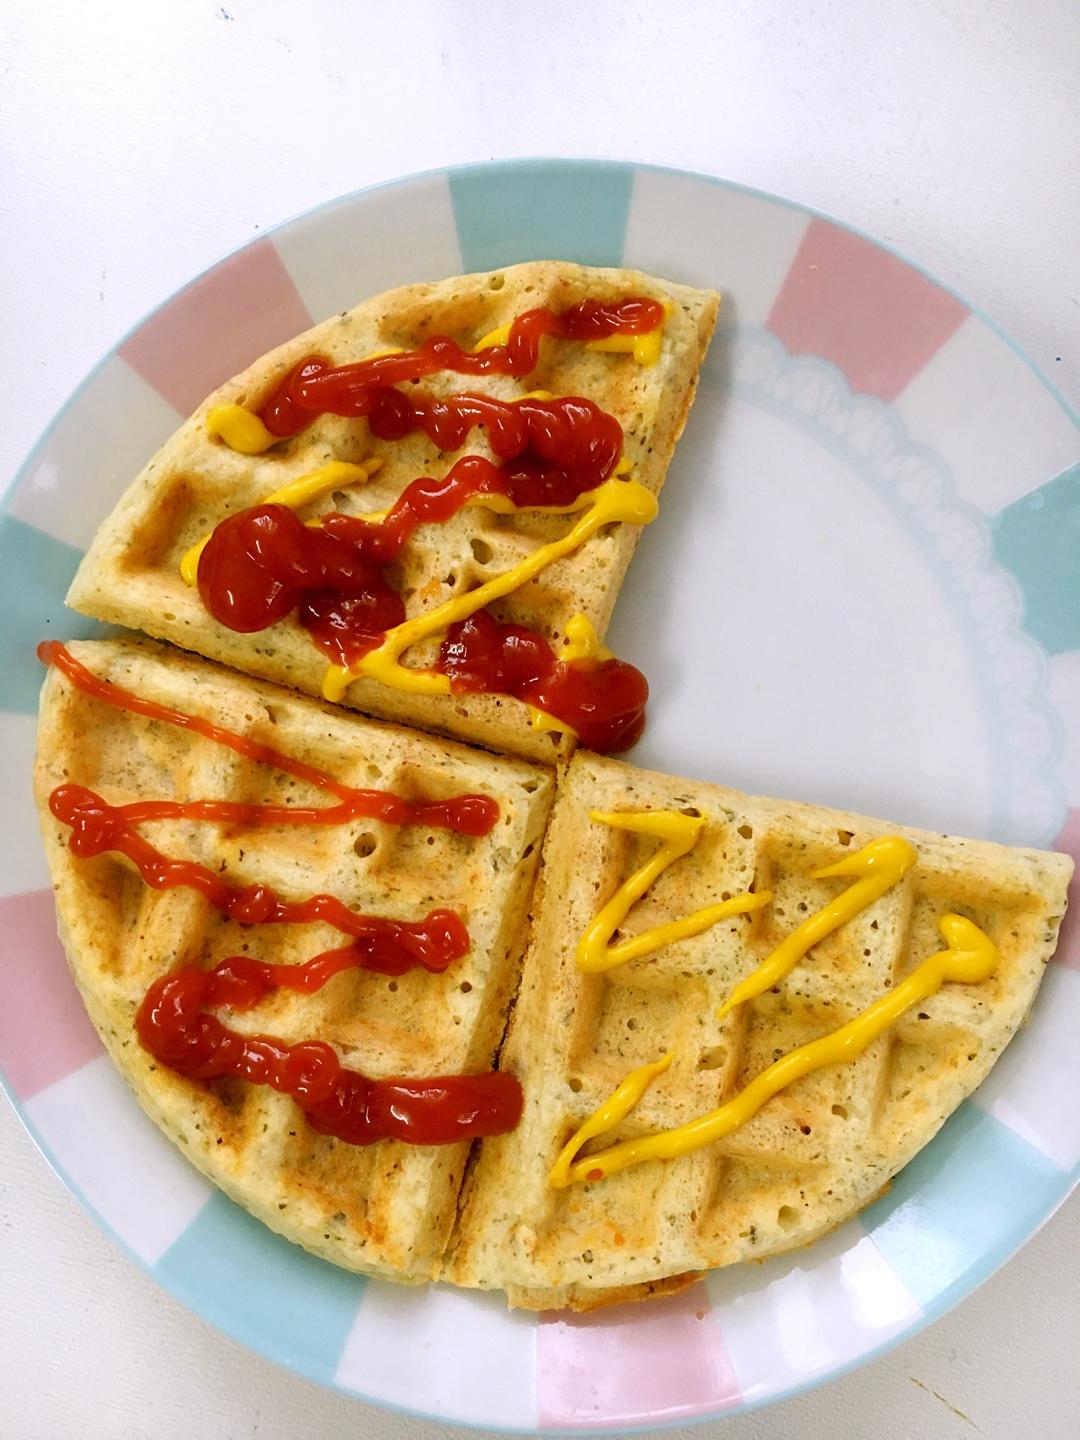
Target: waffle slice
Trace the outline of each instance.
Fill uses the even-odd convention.
[[[443,1273],[462,1285],[505,1289],[513,1306],[586,1309],[677,1287],[707,1268],[763,1257],[811,1242],[870,1202],[985,1076],[1025,1016],[1054,948],[1072,866],[1066,856],[894,828],[917,848],[918,862],[899,883],[812,949],[785,978],[721,1020],[717,1012],[736,986],[802,921],[851,885],[851,879],[810,878],[810,872],[855,852],[888,829],[879,821],[646,772],[580,751],[564,776],[546,841],[533,936],[501,1064],[520,1077],[528,1101],[518,1130],[483,1143]],[[728,1137],[669,1161],[651,1160],[594,1182],[551,1188],[548,1173],[565,1142],[632,1071],[671,1052],[674,1059],[617,1127],[585,1148],[585,1157],[621,1140],[675,1127],[715,1109],[785,1053],[838,1028],[943,947],[937,921],[950,910],[974,921],[999,948],[999,969],[981,984],[949,984],[910,1010],[854,1062],[817,1069],[781,1092]],[[603,972],[583,974],[574,961],[579,937],[614,891],[657,850],[659,842],[590,820],[596,811],[691,810],[707,817],[696,846],[662,873],[626,917],[616,942],[746,891],[773,891],[772,903]]]
[[[624,270],[598,270],[567,263],[535,262],[500,271],[411,286],[378,296],[282,345],[215,392],[151,460],[102,526],[72,585],[67,602],[84,614],[137,629],[262,678],[319,696],[328,661],[293,615],[258,633],[240,634],[216,622],[179,574],[181,558],[220,522],[334,460],[383,462],[370,479],[306,504],[302,516],[383,511],[419,476],[442,477],[463,453],[491,456],[484,429],[473,429],[462,451],[442,453],[419,431],[393,442],[374,438],[367,420],[324,416],[260,455],[239,454],[208,434],[207,417],[213,407],[232,402],[256,411],[298,360],[315,353],[343,365],[389,349],[415,347],[432,334],[447,334],[467,348],[524,312],[543,305],[558,311],[586,300],[610,301],[632,295],[664,301],[668,308],[659,358],[651,364],[570,341],[544,340],[535,371],[520,379],[441,372],[421,381],[422,392],[436,397],[467,391],[510,401],[535,390],[586,397],[621,422],[625,457],[633,477],[654,495],[659,492],[692,400],[717,311],[718,296]],[[445,523],[425,525],[410,540],[391,577],[412,619],[491,580],[570,529],[576,517],[524,510],[503,515],[471,505]],[[558,653],[572,616],[584,614],[602,639],[640,530],[637,524],[610,524],[492,608],[497,619],[536,628]],[[404,693],[367,677],[350,685],[343,701],[361,711],[549,763],[571,748],[570,738],[533,726],[525,703],[505,695]],[[438,649],[435,637],[407,652],[409,666],[430,665]]]
[[[89,859],[72,856],[68,831],[47,808],[51,790],[63,782],[84,784],[113,804],[161,798],[322,805],[328,797],[312,786],[162,721],[133,715],[86,694],[51,668],[42,693],[35,787],[64,944],[90,1017],[145,1110],[202,1171],[271,1228],[341,1266],[399,1280],[422,1281],[435,1271],[454,1218],[468,1145],[415,1146],[396,1141],[351,1146],[315,1132],[291,1097],[239,1080],[190,1081],[157,1063],[135,1038],[133,1015],[152,981],[183,966],[209,967],[238,952],[289,965],[343,943],[340,933],[323,923],[239,926],[190,889],[151,890],[127,861],[110,852]],[[491,1067],[518,975],[534,872],[553,788],[550,771],[358,717],[145,641],[73,642],[69,651],[90,671],[153,701],[193,713],[324,770],[352,786],[385,788],[414,799],[480,792],[498,801],[499,821],[486,838],[362,818],[341,825],[252,828],[179,819],[146,824],[142,830],[164,853],[201,862],[232,882],[268,884],[290,899],[328,891],[356,910],[414,921],[436,907],[456,910],[470,929],[471,951],[440,975],[414,969],[397,977],[349,969],[309,996],[281,989],[228,1021],[234,1028],[296,1041],[318,1039],[332,1043],[343,1063],[373,1077],[481,1073]]]

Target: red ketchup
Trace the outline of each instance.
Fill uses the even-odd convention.
[[[477,494],[499,494],[520,506],[569,505],[612,475],[622,452],[622,429],[615,420],[587,400],[571,397],[548,401],[528,400],[512,405],[479,396],[457,396],[437,402],[383,390],[402,404],[400,434],[418,422],[449,449],[461,444],[472,424],[484,421],[500,465],[478,456],[463,457],[441,481],[423,476],[407,486],[384,521],[376,525],[345,515],[328,515],[318,528],[306,526],[283,504],[262,504],[237,513],[217,526],[200,557],[197,576],[200,595],[210,615],[229,628],[244,634],[262,630],[295,611],[313,639],[335,664],[350,666],[383,641],[386,631],[405,621],[405,606],[383,572],[421,525],[447,521]]]
[[[299,965],[272,965],[248,956],[233,956],[208,972],[187,968],[154,982],[136,1013],[136,1031],[143,1046],[163,1063],[194,1080],[230,1075],[269,1085],[294,1097],[314,1129],[357,1145],[391,1137],[417,1144],[449,1143],[513,1129],[520,1117],[523,1096],[517,1079],[504,1073],[375,1081],[341,1065],[333,1048],[320,1040],[291,1045],[266,1035],[240,1035],[204,1009],[213,1005],[249,1010],[276,987],[311,994],[344,969],[359,968],[396,976],[418,966],[438,974],[467,952],[471,940],[463,921],[450,910],[434,910],[418,924],[359,914],[328,894],[289,902],[264,885],[234,886],[203,865],[166,856],[137,832],[139,824],[179,818],[252,826],[338,824],[363,815],[392,823],[440,826],[471,835],[488,835],[498,818],[498,805],[487,796],[465,795],[438,802],[410,802],[390,792],[349,787],[324,772],[206,720],[144,698],[90,673],[59,641],[38,645],[40,660],[57,667],[76,688],[115,707],[198,733],[251,759],[272,765],[337,797],[337,805],[307,807],[223,801],[148,800],[113,806],[89,789],[73,783],[55,787],[49,799],[50,811],[72,830],[69,848],[81,859],[112,851],[128,857],[151,888],[194,888],[226,916],[242,924],[323,922],[350,936],[350,943]]]
[[[207,720],[145,698],[93,674],[58,641],[44,641],[37,646],[38,659],[57,668],[79,690],[114,707],[194,732],[251,760],[270,766],[337,797],[339,804],[320,808],[242,804],[220,801],[171,802],[161,801],[140,802],[129,807],[118,807],[132,825],[154,818],[190,818],[248,825],[309,824],[337,825],[352,818],[367,817],[398,825],[414,824],[448,829],[476,837],[490,834],[499,816],[498,804],[489,796],[466,794],[442,801],[410,801],[389,791],[352,787],[313,766]]]
[[[320,1040],[289,1044],[272,1036],[234,1032],[205,1007],[225,1006],[237,1012],[249,1009],[278,986],[312,994],[340,971],[358,963],[350,950],[328,952],[302,965],[272,965],[244,956],[230,957],[208,972],[188,968],[159,979],[150,987],[136,1015],[136,1028],[141,1044],[162,1063],[196,1081],[230,1076],[269,1086],[294,1098],[312,1128],[355,1145],[393,1138],[413,1144],[446,1144],[510,1131],[520,1120],[523,1098],[520,1082],[507,1073],[374,1080],[341,1065],[334,1048]]]
[[[68,848],[79,858],[90,858],[108,852],[124,855],[138,870],[143,880],[153,889],[188,888],[200,893],[223,915],[244,925],[326,923],[352,938],[353,946],[366,968],[397,975],[416,965],[439,972],[469,950],[469,934],[460,917],[448,910],[432,910],[422,922],[409,923],[354,912],[336,897],[321,893],[301,901],[287,901],[266,885],[235,886],[201,863],[168,857],[138,833],[135,824],[155,819],[189,815],[189,806],[183,802],[137,802],[131,806],[111,806],[94,792],[75,783],[55,787],[48,801],[52,814],[72,830]],[[198,809],[208,802],[189,802],[196,808],[194,818],[206,818]]]
[[[454,692],[508,693],[563,721],[573,729],[584,746],[604,754],[626,750],[638,740],[643,730],[649,690],[645,676],[634,667],[615,658],[593,661],[560,662],[545,639],[528,628],[497,622],[489,613],[482,611],[448,629],[435,668],[450,677]]]
[[[378,402],[374,398],[377,388],[409,383],[444,370],[467,375],[502,375],[522,377],[536,369],[541,337],[583,341],[601,340],[616,335],[645,335],[665,322],[664,306],[656,300],[633,297],[609,304],[588,300],[558,313],[539,307],[515,317],[506,345],[495,345],[476,352],[467,351],[447,336],[431,336],[421,347],[336,367],[318,355],[305,358],[292,369],[258,412],[269,433],[282,438],[296,433],[321,414],[331,413],[346,417],[370,416]]]
[[[404,603],[385,570],[420,525],[445,522],[478,494],[502,494],[518,507],[567,507],[612,476],[622,452],[623,434],[617,421],[584,397],[526,398],[510,403],[470,392],[439,398],[395,389],[446,369],[468,375],[527,376],[537,365],[541,337],[586,341],[649,333],[665,321],[664,306],[656,300],[633,297],[609,304],[588,300],[560,312],[538,307],[515,318],[506,343],[471,353],[446,336],[432,336],[419,348],[336,367],[320,356],[307,356],[288,373],[258,413],[274,436],[290,437],[322,413],[367,418],[373,435],[392,441],[419,429],[444,452],[459,449],[473,428],[482,424],[498,464],[478,456],[463,457],[441,481],[424,476],[407,487],[382,523],[331,513],[316,527],[305,526],[286,505],[267,503],[240,512],[219,524],[200,555],[197,578],[202,603],[219,623],[242,634],[260,631],[294,613],[332,664],[351,669],[406,618]],[[450,677],[453,690],[511,694],[544,710],[573,729],[584,744],[603,752],[627,749],[642,733],[648,686],[641,672],[619,660],[559,662],[543,637],[520,626],[504,627],[484,613],[451,628],[435,668]]]

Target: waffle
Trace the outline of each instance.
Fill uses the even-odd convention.
[[[872,1200],[984,1077],[1026,1015],[1054,946],[1072,865],[1065,856],[893,828],[917,847],[918,863],[898,885],[815,947],[777,986],[718,1021],[720,1004],[786,934],[852,882],[807,877],[889,829],[879,821],[650,773],[580,751],[563,779],[545,845],[533,936],[501,1064],[521,1078],[527,1099],[519,1129],[483,1143],[443,1273],[461,1285],[505,1289],[513,1306],[588,1309],[677,1287],[707,1268],[760,1258],[810,1243]],[[936,922],[948,910],[970,918],[996,942],[1001,958],[998,972],[980,985],[950,984],[908,1013],[854,1062],[820,1069],[781,1092],[728,1138],[668,1162],[649,1161],[595,1183],[552,1189],[547,1174],[566,1140],[632,1070],[672,1050],[675,1058],[618,1128],[590,1148],[681,1124],[718,1106],[782,1054],[839,1027],[942,946]],[[589,811],[690,808],[707,817],[696,847],[662,874],[628,915],[620,933],[628,937],[747,889],[774,891],[771,905],[603,973],[581,974],[573,958],[580,935],[609,896],[658,844],[591,821]]]
[[[258,634],[238,634],[215,622],[179,575],[180,558],[222,520],[333,459],[355,462],[379,456],[384,465],[368,482],[306,506],[303,516],[384,509],[419,475],[443,476],[460,453],[442,455],[420,432],[389,444],[372,437],[367,421],[325,416],[261,456],[239,455],[206,435],[206,416],[211,406],[232,401],[256,409],[295,362],[316,351],[343,365],[383,349],[413,347],[430,334],[447,333],[467,347],[527,309],[547,305],[557,310],[588,298],[608,300],[634,293],[670,302],[660,360],[643,367],[625,354],[598,353],[568,342],[544,342],[537,369],[522,379],[440,374],[422,382],[425,393],[441,395],[467,390],[510,400],[536,389],[585,396],[620,420],[633,476],[658,494],[690,406],[717,311],[717,294],[681,287],[625,270],[598,270],[567,263],[535,262],[496,272],[406,287],[359,304],[271,352],[209,397],[146,466],[99,531],[72,584],[67,603],[84,614],[137,629],[273,682],[319,695],[327,661],[293,616]],[[571,528],[568,517],[524,512],[504,515],[469,506],[445,524],[425,526],[414,536],[392,574],[410,619],[484,583]],[[620,523],[603,530],[492,609],[497,619],[534,627],[558,650],[571,615],[584,613],[603,637],[640,528]],[[526,704],[505,695],[409,695],[366,678],[349,686],[344,703],[368,713],[551,764],[572,747],[571,738],[531,727]],[[433,640],[408,652],[409,665],[430,664],[438,647]],[[491,458],[482,430],[471,434],[465,450]]]
[[[341,1266],[400,1280],[419,1281],[433,1275],[453,1222],[468,1145],[420,1147],[389,1140],[360,1148],[315,1133],[289,1097],[236,1080],[191,1082],[156,1063],[135,1038],[132,1016],[151,982],[187,964],[207,968],[236,952],[279,963],[297,962],[343,942],[338,932],[325,924],[242,926],[224,919],[191,889],[151,890],[128,862],[112,854],[76,860],[68,848],[69,831],[47,809],[50,791],[64,781],[87,785],[112,803],[167,798],[325,805],[322,791],[169,724],[132,715],[86,695],[52,669],[43,688],[35,785],[63,940],[84,1002],[112,1057],[153,1119],[213,1181],[273,1229]],[[334,827],[246,828],[172,820],[145,827],[153,843],[170,855],[200,861],[239,884],[265,882],[289,898],[327,890],[358,910],[411,920],[438,906],[458,911],[470,930],[472,950],[442,975],[413,970],[396,978],[355,970],[338,976],[314,995],[277,991],[229,1024],[291,1041],[316,1038],[331,1042],[345,1063],[374,1077],[478,1072],[490,1069],[518,976],[533,879],[553,787],[550,771],[358,717],[147,642],[112,640],[68,647],[87,668],[147,698],[199,715],[316,766],[353,786],[381,786],[411,798],[483,792],[500,804],[500,822],[487,838],[363,819]]]

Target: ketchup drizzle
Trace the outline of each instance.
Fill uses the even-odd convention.
[[[500,1072],[427,1078],[374,1080],[341,1065],[334,1048],[321,1040],[290,1044],[267,1035],[241,1035],[204,1010],[211,1005],[247,1011],[277,987],[311,994],[345,969],[360,968],[397,976],[418,965],[437,974],[469,950],[469,935],[458,915],[435,909],[419,924],[357,914],[333,896],[321,894],[300,902],[285,901],[266,885],[233,886],[203,865],[166,856],[136,831],[139,824],[182,817],[238,824],[335,824],[362,813],[397,823],[441,823],[470,834],[488,834],[499,812],[488,796],[463,796],[447,802],[413,804],[386,792],[352,789],[323,772],[212,723],[146,699],[92,674],[56,640],[38,646],[39,659],[58,668],[78,689],[117,707],[190,730],[338,795],[339,805],[316,808],[215,801],[148,800],[113,806],[87,787],[71,783],[55,787],[48,800],[52,814],[71,828],[70,849],[82,859],[109,851],[124,854],[152,888],[192,887],[229,918],[243,924],[326,922],[351,938],[351,943],[298,965],[275,965],[242,955],[228,958],[208,972],[186,967],[151,984],[134,1019],[139,1042],[162,1063],[194,1080],[230,1076],[268,1085],[295,1098],[313,1129],[359,1145],[390,1137],[414,1144],[444,1144],[503,1132],[517,1125],[522,1110],[522,1089],[515,1077]]]
[[[435,668],[450,677],[454,692],[507,693],[553,716],[572,728],[583,745],[603,754],[624,751],[641,738],[649,689],[645,676],[633,666],[614,657],[591,661],[560,661],[544,637],[525,627],[497,622],[487,611],[481,611],[448,629]]]
[[[312,1128],[356,1145],[392,1138],[415,1144],[443,1144],[501,1133],[517,1126],[524,1100],[519,1080],[504,1072],[426,1078],[373,1080],[341,1064],[334,1049],[322,1040],[289,1044],[271,1036],[242,1034],[228,1028],[217,1016],[205,1013],[205,1006],[226,1006],[235,1011],[247,1011],[277,986],[311,994],[342,970],[357,963],[350,950],[328,952],[300,966],[271,965],[242,955],[228,958],[208,972],[185,968],[151,984],[134,1021],[141,1044],[158,1060],[191,1079],[202,1080],[231,1076],[271,1087],[294,1098]]]
[[[535,368],[542,336],[585,341],[646,333],[664,322],[664,307],[657,301],[633,297],[609,305],[589,300],[558,313],[541,307],[516,317],[506,343],[470,353],[446,336],[432,336],[419,348],[336,367],[321,356],[307,356],[288,373],[261,408],[260,418],[274,436],[293,435],[321,413],[368,418],[373,435],[392,441],[420,428],[442,451],[460,448],[474,426],[483,425],[499,465],[479,456],[463,456],[440,481],[424,476],[410,484],[381,523],[330,513],[315,527],[304,525],[286,505],[265,502],[231,516],[216,528],[198,559],[197,583],[205,607],[218,622],[239,633],[258,632],[293,614],[333,665],[351,670],[406,618],[405,604],[385,571],[420,525],[445,522],[478,494],[502,495],[518,508],[568,507],[613,475],[623,449],[619,422],[584,397],[527,398],[511,403],[468,392],[439,399],[394,388],[446,369],[469,375],[525,375]],[[484,613],[450,628],[434,669],[449,676],[453,691],[510,694],[557,718],[591,748],[608,752],[627,749],[642,733],[648,685],[638,669],[619,660],[560,662],[542,636],[521,626],[506,627]]]
[[[666,319],[663,304],[651,299],[632,297],[610,304],[588,300],[557,313],[547,308],[536,308],[514,318],[507,344],[491,346],[479,351],[467,351],[447,336],[432,336],[418,348],[336,367],[317,355],[304,358],[293,368],[260,409],[259,417],[270,432],[280,438],[293,435],[319,415],[329,413],[350,417],[369,414],[374,388],[408,383],[447,369],[460,374],[524,376],[535,370],[542,336],[579,341],[601,340],[617,334],[641,335],[657,328]]]
[[[286,901],[267,885],[235,886],[199,862],[170,858],[139,834],[124,807],[111,806],[93,791],[74,783],[55,787],[48,800],[51,813],[72,830],[68,846],[78,858],[89,858],[108,852],[121,854],[131,861],[144,881],[153,889],[188,888],[200,894],[224,916],[244,925],[326,923],[352,938],[357,953],[364,956],[366,968],[398,975],[416,964],[440,972],[469,949],[469,933],[458,915],[446,910],[434,910],[420,923],[408,923],[354,912],[336,897],[320,893],[302,901]],[[153,813],[157,805],[167,804],[167,813],[188,813],[183,802],[144,802],[134,807],[146,819],[163,818]]]
[[[351,787],[330,774],[275,749],[199,717],[139,696],[119,685],[94,675],[58,641],[43,641],[36,647],[39,660],[56,668],[79,690],[112,706],[198,734],[253,761],[267,765],[337,797],[339,805],[320,808],[281,806],[247,806],[219,801],[169,802],[163,801],[142,802],[124,808],[133,824],[141,819],[192,818],[253,825],[302,824],[339,824],[353,818],[365,817],[399,825],[417,825],[448,829],[472,836],[488,835],[498,820],[498,804],[489,796],[468,794],[437,802],[414,802],[388,791]],[[141,813],[147,807],[166,807],[157,814]]]

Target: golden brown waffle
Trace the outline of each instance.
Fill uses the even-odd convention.
[[[501,1066],[520,1076],[527,1097],[524,1118],[515,1132],[483,1142],[443,1274],[462,1285],[506,1289],[512,1304],[532,1308],[590,1308],[651,1293],[708,1268],[769,1255],[811,1242],[868,1203],[982,1080],[1028,1011],[1056,938],[1072,864],[1065,856],[889,827],[865,817],[768,799],[639,770],[581,751],[563,778],[545,845],[534,930]],[[547,1172],[567,1139],[632,1069],[673,1051],[676,1059],[617,1129],[585,1150],[681,1124],[716,1107],[782,1054],[837,1028],[942,946],[936,921],[949,910],[975,920],[1001,951],[999,971],[980,985],[950,984],[908,1013],[854,1063],[817,1070],[781,1093],[729,1138],[668,1162],[650,1161],[596,1183],[550,1189]],[[590,821],[589,811],[689,808],[708,817],[696,847],[667,870],[629,914],[620,934],[633,935],[750,888],[775,892],[773,904],[606,973],[582,974],[574,964],[577,940],[601,906],[659,844]],[[719,1022],[715,1013],[731,991],[797,924],[852,882],[808,877],[809,872],[851,853],[882,833],[902,834],[918,848],[918,865],[896,887],[817,946],[778,986]]]
[[[635,294],[671,302],[660,360],[643,367],[627,355],[592,352],[579,343],[544,341],[537,370],[522,379],[439,374],[422,383],[425,393],[443,395],[468,390],[510,400],[535,389],[587,397],[620,421],[633,476],[658,494],[689,409],[717,312],[718,296],[623,270],[598,270],[567,263],[533,262],[497,272],[410,286],[370,299],[272,351],[208,398],[144,469],[100,530],[72,585],[67,602],[84,614],[145,631],[253,675],[319,695],[327,661],[293,616],[256,635],[237,634],[214,621],[177,569],[184,553],[224,519],[333,459],[356,462],[378,455],[385,464],[368,482],[305,507],[303,516],[384,509],[419,475],[443,476],[461,453],[491,454],[482,431],[473,431],[464,452],[443,455],[419,432],[394,443],[373,439],[366,421],[326,416],[259,457],[240,455],[206,434],[206,414],[216,404],[233,401],[256,409],[295,362],[316,351],[343,365],[383,349],[415,346],[434,333],[447,333],[467,347],[529,308],[546,305],[558,310],[589,298],[609,300]],[[505,516],[469,506],[446,524],[423,527],[410,542],[394,576],[411,618],[487,581],[570,529],[573,518],[524,512]],[[640,529],[620,523],[598,534],[492,609],[498,619],[532,626],[558,648],[571,615],[584,613],[603,637]],[[367,678],[350,686],[345,702],[356,709],[552,764],[570,742],[531,727],[525,704],[499,695],[423,696],[404,694]],[[430,664],[437,649],[434,640],[407,653],[407,664]]]
[[[112,803],[167,798],[326,805],[323,792],[193,734],[121,711],[81,692],[52,670],[43,688],[35,787],[65,946],[87,1008],[113,1058],[149,1114],[212,1180],[276,1231],[347,1268],[409,1281],[432,1276],[452,1224],[468,1146],[414,1147],[390,1140],[360,1148],[314,1133],[291,1098],[239,1081],[192,1082],[155,1063],[133,1034],[133,1014],[151,982],[187,964],[208,968],[232,953],[291,964],[343,943],[340,933],[323,924],[242,926],[223,918],[192,890],[151,891],[128,862],[111,854],[76,860],[68,849],[69,830],[48,811],[48,795],[62,781],[87,785]],[[413,970],[397,978],[356,970],[339,975],[315,995],[276,991],[253,1010],[229,1020],[239,1030],[331,1042],[345,1063],[374,1077],[479,1072],[490,1068],[518,976],[534,873],[553,788],[549,771],[348,714],[148,642],[75,642],[68,648],[87,668],[147,698],[200,715],[358,786],[378,786],[412,798],[440,799],[463,792],[490,794],[501,807],[498,825],[487,838],[361,819],[340,826],[249,829],[178,821],[144,827],[153,842],[170,855],[200,861],[239,884],[265,882],[292,899],[327,890],[358,910],[415,921],[434,908],[456,909],[470,929],[472,950],[442,975]]]

